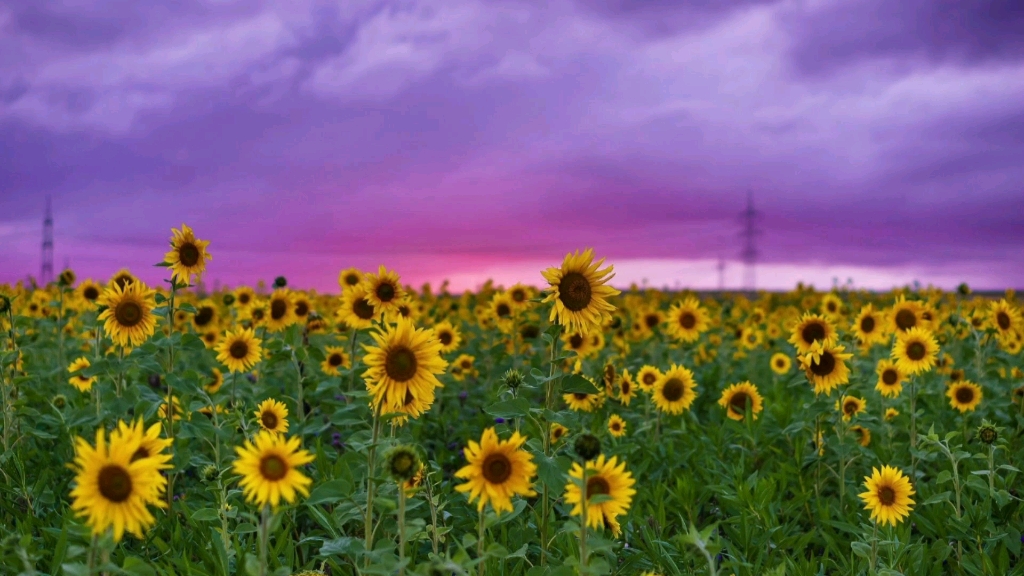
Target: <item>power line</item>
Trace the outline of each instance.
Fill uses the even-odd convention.
[[[53,279],[53,224],[51,198],[47,195],[46,202],[46,208],[43,226],[42,256],[41,263],[40,281],[43,286],[48,285]]]

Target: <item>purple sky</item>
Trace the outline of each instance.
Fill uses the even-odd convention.
[[[715,258],[739,256],[739,218],[748,190],[754,190],[761,219],[759,286],[786,288],[800,278],[825,288],[835,276],[878,289],[914,279],[949,286],[964,279],[981,288],[1024,284],[1024,2],[941,0],[768,1],[764,0],[648,0],[363,2],[358,0],[85,1],[9,0],[0,6],[0,283],[38,273],[44,196],[54,197],[57,268],[67,259],[80,274],[104,278],[125,265],[154,282],[171,227],[186,222],[213,244],[209,278],[233,284],[284,274],[297,286],[333,289],[339,268],[387,263],[412,283],[449,277],[457,287],[473,286],[483,277],[540,282],[539,267],[557,264],[566,251],[591,245],[618,267],[618,284],[645,278],[656,285],[716,286]],[[729,265],[726,283],[739,286],[740,267]]]

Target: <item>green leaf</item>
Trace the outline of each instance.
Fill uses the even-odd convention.
[[[862,542],[852,542],[851,547],[853,551],[856,555],[866,559],[870,559],[871,551],[871,547],[869,544]]]
[[[335,539],[326,540],[318,553],[323,556],[344,555],[355,555],[363,550],[363,541],[359,539],[351,537],[343,537]]]
[[[508,418],[523,417],[530,411],[530,403],[524,398],[518,398],[510,400],[495,403],[485,408],[485,412],[495,417]]]
[[[220,515],[218,510],[214,508],[203,508],[196,511],[192,514],[191,519],[196,522],[203,522],[216,521],[220,520]]]
[[[598,390],[594,384],[579,374],[572,374],[563,378],[561,384],[562,393],[574,393],[597,394]]]
[[[305,503],[310,506],[326,503],[332,503],[346,498],[352,494],[353,486],[349,481],[336,479],[324,483],[319,485],[311,491],[310,496],[306,499]]]
[[[156,571],[150,565],[140,558],[132,556],[125,559],[123,566],[123,570],[128,573],[143,576],[156,576]]]
[[[538,468],[538,475],[541,481],[556,493],[560,493],[564,488],[566,484],[566,475],[556,458],[546,456],[542,453],[538,452],[533,452],[534,458]]]

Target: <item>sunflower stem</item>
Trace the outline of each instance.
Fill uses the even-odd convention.
[[[350,394],[354,390],[356,377],[356,370],[355,351],[359,330],[354,328],[353,329],[350,345],[350,354],[349,359],[351,366],[351,373],[348,390]]]
[[[433,553],[436,555],[439,551],[439,545],[437,529],[437,508],[434,499],[432,485],[429,473],[425,473],[424,483],[427,495],[427,499],[431,517],[431,541]]]
[[[549,359],[549,372],[548,379],[545,385],[545,401],[544,405],[545,411],[542,417],[541,433],[545,457],[550,455],[551,448],[550,435],[550,423],[547,417],[547,411],[550,410],[553,393],[555,366],[557,355],[557,345],[558,339],[552,336]],[[540,560],[541,566],[545,566],[547,562],[548,548],[548,525],[550,512],[549,489],[547,483],[544,483],[542,493],[541,544],[541,555]]]
[[[376,464],[376,452],[380,429],[380,418],[382,406],[382,402],[378,402],[374,410],[372,428],[371,442],[367,457],[367,501],[364,526],[365,538],[365,549],[368,554],[373,551],[373,506],[375,491],[374,473]],[[367,556],[365,565],[369,565],[370,558]]]
[[[64,343],[63,324],[64,318],[63,314],[64,310],[64,298],[65,288],[62,283],[59,288],[59,301],[57,325],[58,347],[58,365],[63,366],[65,365],[64,356]]]
[[[988,473],[989,479],[990,499],[994,497],[994,479],[995,475],[994,464],[994,459],[995,445],[989,445],[988,461],[989,475]]]
[[[298,419],[301,423],[305,420],[304,405],[304,400],[303,377],[301,365],[298,361],[293,350],[292,355],[293,365],[295,366],[298,378],[297,383],[297,411]]]
[[[588,559],[587,542],[587,520],[589,508],[589,498],[587,480],[587,467],[586,462],[583,463],[581,485],[583,505],[581,508],[580,527],[579,535],[580,543],[580,574],[587,574]]]
[[[878,541],[877,534],[878,531],[877,522],[872,522],[873,528],[871,543],[870,570],[870,574],[873,576],[876,574],[877,566],[877,545]]]
[[[406,498],[405,489],[401,482],[397,482],[398,500],[398,525],[399,547],[399,576],[404,576],[405,572],[405,524]]]
[[[269,505],[264,505],[261,512],[261,519],[259,529],[258,541],[259,571],[259,576],[266,576],[268,572],[268,551],[269,529],[270,510]]]
[[[481,507],[479,511],[478,520],[478,533],[477,548],[478,570],[478,575],[483,576],[485,572],[484,545],[486,532],[485,531],[485,516],[484,507]]]
[[[174,361],[174,349],[173,342],[174,322],[173,324],[175,298],[177,283],[173,274],[170,281],[171,287],[167,311],[168,335],[168,361],[165,380],[167,385],[167,393],[166,397],[167,409],[165,414],[167,435],[172,441],[169,447],[173,462],[174,447],[173,442],[174,437],[173,426],[173,420],[174,412],[171,404],[173,395],[173,382],[169,376],[173,373]],[[172,509],[173,501],[173,485],[174,477],[173,468],[168,471],[167,500],[168,511]]]

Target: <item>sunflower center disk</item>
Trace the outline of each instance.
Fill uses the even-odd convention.
[[[1001,330],[1008,330],[1011,325],[1010,319],[1008,314],[1004,312],[999,312],[996,316],[997,320],[997,324]]]
[[[117,321],[121,326],[132,327],[141,322],[143,315],[142,307],[137,302],[127,301],[117,305],[114,314]]]
[[[101,469],[98,480],[98,485],[100,493],[108,500],[115,503],[120,503],[126,501],[132,493],[132,480],[127,470],[118,465],[108,465]]]
[[[745,413],[748,404],[751,400],[749,395],[744,392],[736,392],[729,401],[730,406],[738,413]]]
[[[874,331],[875,325],[875,321],[873,317],[869,316],[862,319],[860,326],[862,331],[866,333],[870,333]]]
[[[826,333],[824,326],[819,323],[815,322],[809,324],[802,329],[801,336],[805,343],[810,344],[818,340],[824,340]]]
[[[689,330],[694,328],[696,324],[696,319],[694,315],[689,312],[684,312],[679,318],[679,323],[682,328]]]
[[[276,455],[268,455],[263,458],[260,463],[260,474],[266,479],[272,481],[276,481],[285,477],[288,471],[288,465],[282,458]]]
[[[569,343],[571,348],[576,349],[580,348],[583,344],[584,340],[582,336],[578,334],[574,334],[574,335],[570,337]]]
[[[896,500],[896,494],[893,488],[888,486],[884,486],[878,490],[878,496],[879,502],[883,505],[890,506],[894,504]]]
[[[353,305],[353,313],[362,320],[368,320],[373,318],[375,314],[374,308],[364,297],[355,301]]]
[[[262,413],[261,417],[261,421],[264,427],[269,430],[275,430],[278,424],[278,417],[271,411],[267,410]]]
[[[811,373],[822,377],[830,375],[834,370],[836,366],[836,362],[834,356],[828,352],[823,352],[820,357],[818,362],[812,362],[810,366]]]
[[[491,454],[484,461],[482,467],[482,472],[484,477],[489,483],[496,484],[500,484],[506,481],[512,475],[512,467],[511,462],[505,454]]]
[[[199,261],[200,255],[200,251],[194,244],[186,243],[179,248],[178,254],[180,263],[186,267],[191,267],[196,265]]]
[[[610,493],[610,486],[607,480],[601,476],[595,476],[587,479],[586,492],[586,496],[587,500],[598,495],[606,495]]]
[[[243,341],[234,341],[229,348],[229,353],[232,358],[240,360],[245,358],[248,355],[249,347],[247,343]]]
[[[502,318],[511,315],[511,311],[510,307],[506,304],[501,304],[497,305],[496,312],[497,316]]]
[[[895,317],[895,321],[898,328],[904,331],[915,326],[917,322],[916,316],[913,312],[904,309],[898,312]]]
[[[965,386],[960,388],[955,392],[955,396],[957,401],[962,404],[968,404],[972,402],[974,398],[974,394],[973,390]]]
[[[843,410],[846,415],[853,415],[856,411],[858,407],[857,403],[852,401],[844,404]]]
[[[446,331],[439,333],[438,338],[441,344],[445,346],[450,345],[453,339],[452,334]]]
[[[658,316],[653,314],[645,316],[645,323],[647,327],[652,329],[657,326],[661,322]]]
[[[683,397],[685,390],[684,382],[677,378],[670,378],[665,384],[663,388],[662,393],[665,399],[670,402],[674,402],[679,400]]]
[[[296,304],[295,311],[298,316],[302,317],[306,316],[309,312],[309,305],[307,302],[301,301]]]
[[[592,289],[590,283],[583,274],[576,272],[571,272],[564,275],[558,285],[559,297],[563,305],[571,311],[576,312],[583,310],[590,304],[592,297]]]
[[[898,379],[897,374],[893,369],[883,371],[882,379],[885,384],[890,386],[895,385]]]
[[[198,326],[204,326],[213,320],[214,312],[213,308],[207,306],[205,307],[201,307],[196,313],[194,317],[194,323]]]
[[[375,293],[378,298],[383,302],[389,302],[394,299],[396,292],[395,287],[388,283],[384,283],[377,287]]]
[[[244,293],[240,295],[239,294],[238,301],[240,304],[244,305],[248,304],[250,299],[248,295]]]
[[[917,342],[913,342],[908,345],[906,350],[908,358],[915,361],[918,361],[924,358],[926,352],[925,347],[922,343]]]
[[[287,312],[287,302],[281,299],[274,299],[271,304],[271,317],[275,320],[279,320],[285,316]]]
[[[87,287],[83,292],[83,297],[90,301],[95,300],[99,297],[99,293],[97,289],[92,287]]]
[[[403,346],[394,348],[388,352],[385,361],[385,371],[388,377],[395,381],[402,382],[408,381],[414,377],[417,371],[418,366],[416,357],[413,351]]]
[[[333,367],[339,367],[342,363],[342,358],[340,354],[333,354],[328,358],[329,365]]]

